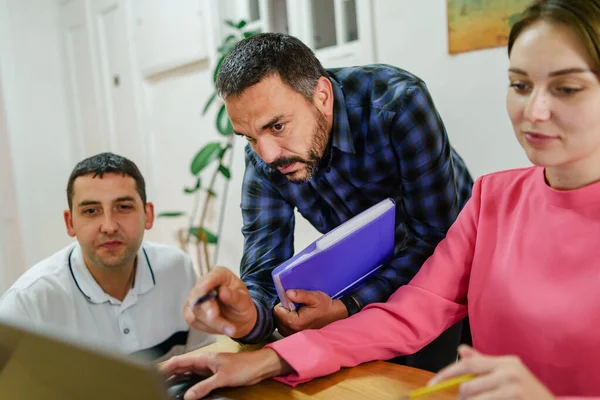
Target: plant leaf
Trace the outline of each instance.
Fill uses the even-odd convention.
[[[205,229],[203,229],[203,230],[206,235],[207,240],[209,244],[216,244],[218,241],[218,237],[213,233]]]
[[[235,42],[227,43],[223,44],[217,48],[218,53],[223,57],[228,55],[232,50],[235,46],[237,43],[238,41],[237,38]]]
[[[216,99],[217,98],[217,94],[215,91],[208,100],[204,107],[203,112],[202,110],[202,115],[205,115],[208,110],[208,109]]]
[[[261,30],[254,30],[252,31],[247,31],[243,33],[243,37],[246,38],[253,36],[257,34],[261,33]]]
[[[236,39],[236,35],[232,34],[231,34],[227,36],[223,41],[224,44],[227,44]]]
[[[216,123],[216,128],[219,133],[224,136],[231,136],[233,133],[233,128],[229,118],[226,111],[225,105],[223,104],[220,109],[217,116]]]
[[[220,172],[228,179],[232,178],[231,177],[231,174],[229,168],[225,167],[224,165],[220,164],[218,168],[219,172]]]
[[[190,168],[191,172],[194,176],[201,172],[201,171],[215,159],[217,158],[218,154],[221,149],[221,144],[218,142],[212,142],[203,147],[196,155],[192,161]]]
[[[158,213],[156,217],[159,218],[166,217],[164,218],[177,217],[185,215],[185,212],[177,211],[166,211],[168,212],[164,212]]]
[[[197,192],[201,187],[201,180],[202,179],[198,178],[196,184],[194,188],[184,188],[184,193],[189,194],[191,194]]]
[[[237,29],[241,29],[248,23],[244,20],[240,20],[237,25]]]
[[[231,20],[224,20],[225,24],[233,28],[236,28],[237,26],[237,24]]]
[[[216,83],[218,72],[221,66],[226,55],[224,53],[219,59],[215,67],[213,74],[213,83]]]
[[[200,227],[195,226],[189,228],[189,233],[194,236],[200,241],[205,241],[210,244],[216,244],[218,241],[218,237],[213,233],[209,231],[204,228],[200,228]]]
[[[221,159],[222,159],[225,154],[232,146],[229,144],[228,144],[224,147],[223,147],[219,153],[218,158]]]
[[[217,49],[217,51],[222,58],[230,53],[234,46],[234,44],[230,45],[225,45],[227,44],[220,46]]]

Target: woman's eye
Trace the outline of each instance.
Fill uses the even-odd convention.
[[[574,94],[582,90],[580,88],[568,87],[560,87],[556,89],[556,91],[562,94],[569,95]]]
[[[525,92],[529,89],[529,85],[528,85],[524,83],[516,82],[514,82],[510,84],[510,87],[519,93],[524,92]]]

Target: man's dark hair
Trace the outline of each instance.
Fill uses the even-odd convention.
[[[320,77],[329,77],[311,49],[295,37],[279,33],[263,33],[246,38],[235,45],[233,49],[224,59],[219,69],[216,82],[217,93],[224,99],[232,95],[239,95],[248,88],[258,83],[265,78],[277,74],[283,82],[312,102],[314,89]]]
[[[121,156],[109,152],[105,152],[92,156],[81,161],[74,168],[69,178],[67,188],[67,194],[69,209],[72,210],[72,201],[74,193],[73,191],[74,181],[81,176],[92,175],[93,178],[97,177],[103,178],[104,174],[109,173],[120,174],[124,176],[129,176],[135,180],[137,190],[142,200],[143,205],[146,206],[146,200],[145,181],[137,166],[131,161]]]

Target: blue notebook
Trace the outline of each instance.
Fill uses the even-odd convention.
[[[395,202],[388,198],[357,215],[324,235],[272,271],[273,280],[282,305],[289,310],[296,310],[298,305],[290,301],[285,294],[285,290],[296,289],[323,291],[335,300],[358,287],[392,257],[394,248],[395,218]]]

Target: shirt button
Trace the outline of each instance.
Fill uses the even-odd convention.
[[[125,333],[123,334],[128,334],[130,332],[129,328],[125,328],[123,332]]]

